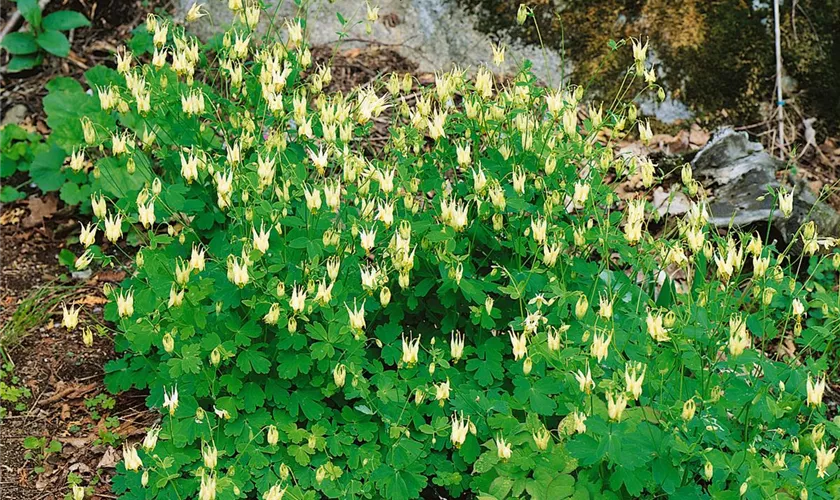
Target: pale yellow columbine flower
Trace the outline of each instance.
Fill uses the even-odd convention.
[[[779,204],[779,208],[785,218],[789,218],[792,213],[793,209],[793,190],[789,191],[784,188],[780,188],[778,194]]]
[[[659,313],[653,314],[649,312],[646,319],[647,329],[650,336],[657,342],[664,342],[670,340],[667,329],[663,325],[663,316]]]
[[[493,63],[495,66],[499,67],[504,64],[505,58],[505,45],[501,42],[497,45],[492,45]]]
[[[640,140],[645,144],[649,143],[653,136],[649,121],[646,120],[645,122],[639,122],[638,127]]]
[[[179,307],[182,303],[185,295],[185,291],[183,289],[179,290],[174,283],[170,289],[169,300],[167,306],[169,308]]]
[[[409,366],[412,366],[418,362],[418,358],[420,345],[421,335],[413,339],[409,337],[408,341],[403,334],[402,339],[402,362]]]
[[[205,253],[204,249],[200,249],[195,243],[192,248],[191,257],[189,262],[189,266],[191,270],[200,272],[205,270]]]
[[[460,416],[456,413],[451,416],[451,429],[450,440],[457,450],[464,444],[467,435],[470,430],[471,424],[469,415],[465,420],[462,412]]]
[[[154,224],[156,220],[155,213],[155,208],[154,201],[150,200],[147,204],[138,204],[138,221],[142,224],[144,228],[148,229]],[[107,220],[106,225],[107,227]]]
[[[281,312],[279,303],[272,303],[270,307],[268,312],[263,316],[263,320],[266,324],[273,325],[277,324],[279,320],[280,312]]]
[[[705,462],[703,474],[704,478],[708,481],[711,481],[712,478],[714,473],[714,468],[712,463],[708,461]]]
[[[586,372],[579,370],[574,374],[575,378],[579,384],[579,388],[582,393],[589,394],[595,385],[592,377],[591,370],[587,362],[586,368]]]
[[[179,398],[177,386],[176,384],[172,389],[172,392],[168,392],[164,386],[163,390],[164,398],[163,408],[167,409],[170,415],[170,416],[174,415],[179,403]]]
[[[532,217],[530,227],[534,240],[537,244],[541,244],[545,242],[546,238],[547,227],[547,223],[546,219],[540,217],[535,220]]]
[[[213,472],[207,473],[206,472],[201,475],[200,486],[198,497],[198,500],[216,500],[216,474],[214,470]]]
[[[827,449],[825,444],[821,444],[820,448],[816,448],[816,465],[818,472],[818,477],[822,478],[826,476],[828,467],[831,465],[834,460],[838,447]]]
[[[646,366],[638,362],[628,362],[625,366],[625,377],[626,391],[633,395],[634,400],[638,400],[642,393],[642,388],[646,371]]]
[[[807,379],[806,388],[807,393],[806,396],[806,405],[814,407],[819,407],[822,403],[824,393],[826,386],[826,375],[824,374],[814,382],[809,374]]]
[[[527,336],[524,331],[521,335],[517,335],[512,329],[509,333],[509,336],[511,341],[514,358],[515,361],[521,359],[527,355]]]
[[[333,374],[334,381],[337,387],[342,387],[345,385],[346,375],[346,368],[344,364],[339,364],[334,367]]]
[[[286,492],[287,488],[281,488],[281,484],[274,484],[263,496],[263,500],[283,500]]]
[[[575,314],[578,319],[582,319],[585,315],[587,311],[589,306],[587,297],[581,293],[579,296],[575,306]]]
[[[306,289],[301,286],[297,285],[293,287],[292,294],[289,303],[290,306],[295,313],[300,313],[304,310],[307,293]]]
[[[330,256],[326,262],[326,266],[327,274],[331,281],[335,281],[337,279],[340,268],[340,258],[337,256]]]
[[[365,302],[363,301],[361,307],[358,307],[354,298],[354,309],[351,310],[345,303],[345,306],[348,312],[350,325],[351,328],[356,331],[361,331],[365,328],[366,324],[364,314],[364,306]]]
[[[373,248],[375,244],[376,230],[375,228],[369,231],[363,230],[359,231],[360,242],[362,247],[366,252],[370,252]]]
[[[82,308],[77,308],[73,306],[67,307],[66,305],[62,305],[62,325],[68,330],[72,330],[76,328],[79,322],[79,313]]]
[[[625,395],[621,394],[615,398],[612,392],[607,392],[608,415],[611,420],[620,421],[627,404],[627,399]]]
[[[465,344],[465,335],[457,331],[453,331],[451,335],[450,344],[450,354],[453,359],[453,362],[456,363],[462,358],[464,350]]]
[[[248,263],[243,259],[233,258],[230,264],[229,272],[228,276],[231,282],[240,288],[242,288],[248,284],[249,280]]]
[[[117,303],[118,313],[120,317],[129,317],[133,315],[134,311],[134,304],[133,291],[130,290],[124,294],[121,290],[117,297]]]
[[[636,69],[637,73],[642,73],[647,55],[648,45],[647,41],[643,46],[640,41],[634,40],[632,42],[632,50]]]
[[[212,444],[205,444],[202,448],[202,455],[204,466],[209,469],[215,469],[218,459],[218,451],[216,447]]]
[[[793,314],[797,317],[801,317],[805,312],[805,308],[799,298],[794,298],[792,302],[792,310]]]
[[[304,186],[304,192],[307,208],[313,213],[317,212],[321,208],[322,204],[321,193],[316,187],[311,190]]]
[[[136,471],[140,469],[143,465],[143,464],[136,449],[136,445],[130,445],[127,441],[123,443],[123,459],[126,470]]]
[[[334,281],[327,285],[326,280],[322,279],[319,284],[314,300],[319,303],[323,305],[328,305],[332,298],[332,289],[334,285]]]
[[[448,400],[450,396],[450,382],[447,377],[446,381],[439,384],[434,384],[436,396],[435,397],[441,407],[444,406],[446,400]]]
[[[511,448],[510,443],[506,442],[504,438],[500,435],[495,438],[495,443],[497,450],[497,454],[498,458],[504,462],[510,459],[512,452]]]
[[[587,416],[583,413],[578,411],[574,411],[572,415],[574,427],[574,431],[580,434],[585,433],[587,429],[586,424]]]
[[[93,215],[100,218],[100,219],[104,219],[107,212],[107,209],[105,205],[105,197],[100,194],[98,198],[94,195],[90,195],[90,204],[93,209]]]
[[[542,428],[532,433],[532,438],[535,444],[539,450],[543,451],[547,449],[548,444],[551,440],[551,435],[549,431],[543,426]]]
[[[573,205],[575,209],[583,209],[587,200],[591,189],[589,183],[576,182],[574,186]]]
[[[613,303],[606,294],[601,294],[599,297],[599,314],[602,318],[607,319],[611,318],[613,313]]]
[[[269,247],[269,241],[271,230],[265,228],[263,223],[260,227],[260,231],[257,231],[256,227],[252,227],[252,239],[254,248],[261,253],[266,253]]]
[[[686,401],[683,405],[681,416],[683,420],[688,421],[694,418],[696,410],[696,404],[693,398]]]
[[[95,243],[95,236],[97,231],[97,227],[92,223],[90,223],[86,226],[80,222],[81,228],[79,239],[79,241],[83,246],[87,248]]]
[[[608,356],[609,351],[609,347],[612,337],[611,333],[605,336],[600,333],[596,333],[593,337],[593,342],[591,348],[591,356],[595,357],[600,362]]]
[[[74,266],[77,271],[85,270],[93,260],[93,256],[92,252],[87,248],[74,262]],[[139,256],[143,254],[138,253]]]
[[[741,316],[736,314],[730,318],[730,336],[728,344],[728,348],[731,355],[736,357],[742,354],[746,348],[750,347],[750,338],[746,328],[746,323]]]
[[[480,165],[478,171],[473,170],[472,173],[473,181],[473,185],[475,193],[479,194],[483,192],[487,184],[487,179]]]

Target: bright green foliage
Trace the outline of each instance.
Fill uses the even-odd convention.
[[[0,189],[0,202],[6,203],[24,198],[25,194],[18,190],[18,186],[8,185],[8,179],[19,171],[28,171],[35,156],[46,149],[41,136],[35,132],[30,132],[15,124],[6,124],[0,131],[0,179],[3,179],[3,185]]]
[[[28,31],[10,33],[4,36],[0,45],[4,49],[12,56],[7,67],[9,72],[17,72],[34,68],[38,66],[43,62],[44,54],[48,53],[60,57],[67,57],[70,50],[70,44],[66,35],[61,31],[68,31],[76,28],[90,26],[90,22],[83,14],[73,11],[57,11],[43,17],[37,0],[16,0],[18,10],[29,25]]]
[[[0,367],[0,420],[8,415],[9,410],[18,411],[24,411],[27,407],[26,403],[31,394],[30,389],[23,384],[18,376],[14,374],[14,366],[10,363],[3,363]]]
[[[556,499],[672,496],[676,498],[798,497],[803,489],[822,499],[838,494],[837,466],[828,460],[840,431],[826,416],[819,385],[828,366],[818,349],[803,360],[782,356],[773,348],[808,317],[807,331],[827,323],[791,305],[806,294],[786,269],[789,256],[734,232],[722,237],[707,225],[704,203],[688,169],[682,177],[694,208],[655,238],[647,229],[653,214],[643,199],[619,200],[613,188],[635,174],[650,188],[656,171],[648,159],[614,153],[615,139],[636,126],[645,139],[651,133],[621,96],[643,86],[644,56],[632,68],[615,104],[579,118],[583,88],[544,89],[525,71],[503,86],[483,68],[474,80],[459,71],[438,75],[435,86],[418,89],[396,77],[344,95],[323,90],[331,82],[328,68],[309,68],[309,52],[292,20],[284,42],[248,38],[243,27],[204,50],[178,27],[153,17],[149,28],[159,56],[167,47],[171,59],[148,65],[123,64],[119,73],[95,67],[86,76],[97,98],[68,87],[47,101],[56,146],[92,160],[95,225],[109,239],[139,243],[136,272],[111,294],[105,317],[117,324],[116,348],[125,355],[107,366],[110,390],[149,389],[148,404],[164,416],[141,446],[128,446],[113,487],[122,498],[297,498],[413,498],[436,491],[455,497]],[[805,229],[801,235],[823,249],[834,242]],[[825,317],[839,314],[826,295]],[[820,263],[821,272],[837,278],[837,269]]]

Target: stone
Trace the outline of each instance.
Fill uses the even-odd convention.
[[[338,43],[340,31],[347,34],[341,45],[342,49],[381,45],[390,47],[417,64],[421,73],[446,70],[454,66],[474,70],[481,64],[492,64],[491,39],[475,27],[475,17],[455,2],[440,0],[379,0],[374,3],[380,7],[378,21],[372,24],[370,34],[366,33],[366,4],[357,0],[316,0],[301,3],[303,7],[298,7],[295,2],[277,2],[277,7],[268,7],[261,17],[258,31],[264,33],[270,26],[270,17],[276,19],[272,31],[279,30],[285,38],[285,30],[282,25],[284,19],[298,17],[307,19],[308,39],[311,44],[333,46]],[[535,74],[549,83],[559,74],[563,59],[557,51],[546,48],[545,55],[539,47],[530,46],[506,38],[507,51],[502,72],[515,73],[523,60],[531,60]],[[233,17],[226,0],[210,0],[205,2],[209,15],[189,25],[190,30],[202,39],[206,39],[220,32],[232,22]],[[182,19],[196,0],[177,0],[176,18]],[[348,23],[342,25],[336,13],[341,13]]]
[[[728,127],[716,133],[704,148],[697,152],[692,161],[694,176],[710,194],[709,199],[710,222],[718,227],[733,227],[738,228],[757,223],[770,223],[779,233],[785,243],[793,243],[798,228],[812,219],[817,225],[818,234],[835,237],[840,235],[840,214],[823,202],[809,189],[804,181],[795,182],[790,179],[794,192],[794,209],[790,217],[786,218],[775,206],[776,193],[780,186],[776,172],[785,168],[785,163],[769,154],[760,143],[751,142],[746,132],[737,132]],[[799,251],[794,244],[794,251]]]
[[[767,153],[760,144],[751,142],[746,132],[736,132],[729,127],[716,133],[709,143],[695,155],[692,164],[694,175],[712,195],[709,202],[710,222],[719,227],[741,227],[748,224],[770,220],[771,215],[781,216],[780,212],[774,209],[774,197],[771,193],[780,187],[775,174],[785,164]]]
[[[20,125],[28,114],[28,110],[26,106],[21,104],[16,104],[5,111],[3,115],[2,121],[0,121],[0,127],[10,124]]]

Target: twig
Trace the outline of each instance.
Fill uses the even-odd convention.
[[[784,105],[782,83],[782,65],[781,44],[779,4],[779,0],[774,0],[774,18],[775,40],[776,70],[776,90],[778,117],[778,131],[779,157],[784,160],[785,150],[784,117]]]

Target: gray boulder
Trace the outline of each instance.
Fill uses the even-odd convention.
[[[717,132],[710,142],[696,154],[692,162],[695,178],[701,182],[709,195],[710,220],[715,226],[739,228],[751,224],[769,222],[779,232],[786,243],[790,243],[799,227],[812,219],[817,224],[818,234],[829,236],[840,236],[840,214],[824,203],[801,182],[795,184],[791,178],[788,186],[794,183],[794,211],[788,219],[774,206],[775,192],[781,186],[776,173],[785,168],[785,163],[769,154],[760,143],[751,142],[746,132],[736,132],[728,127]]]

